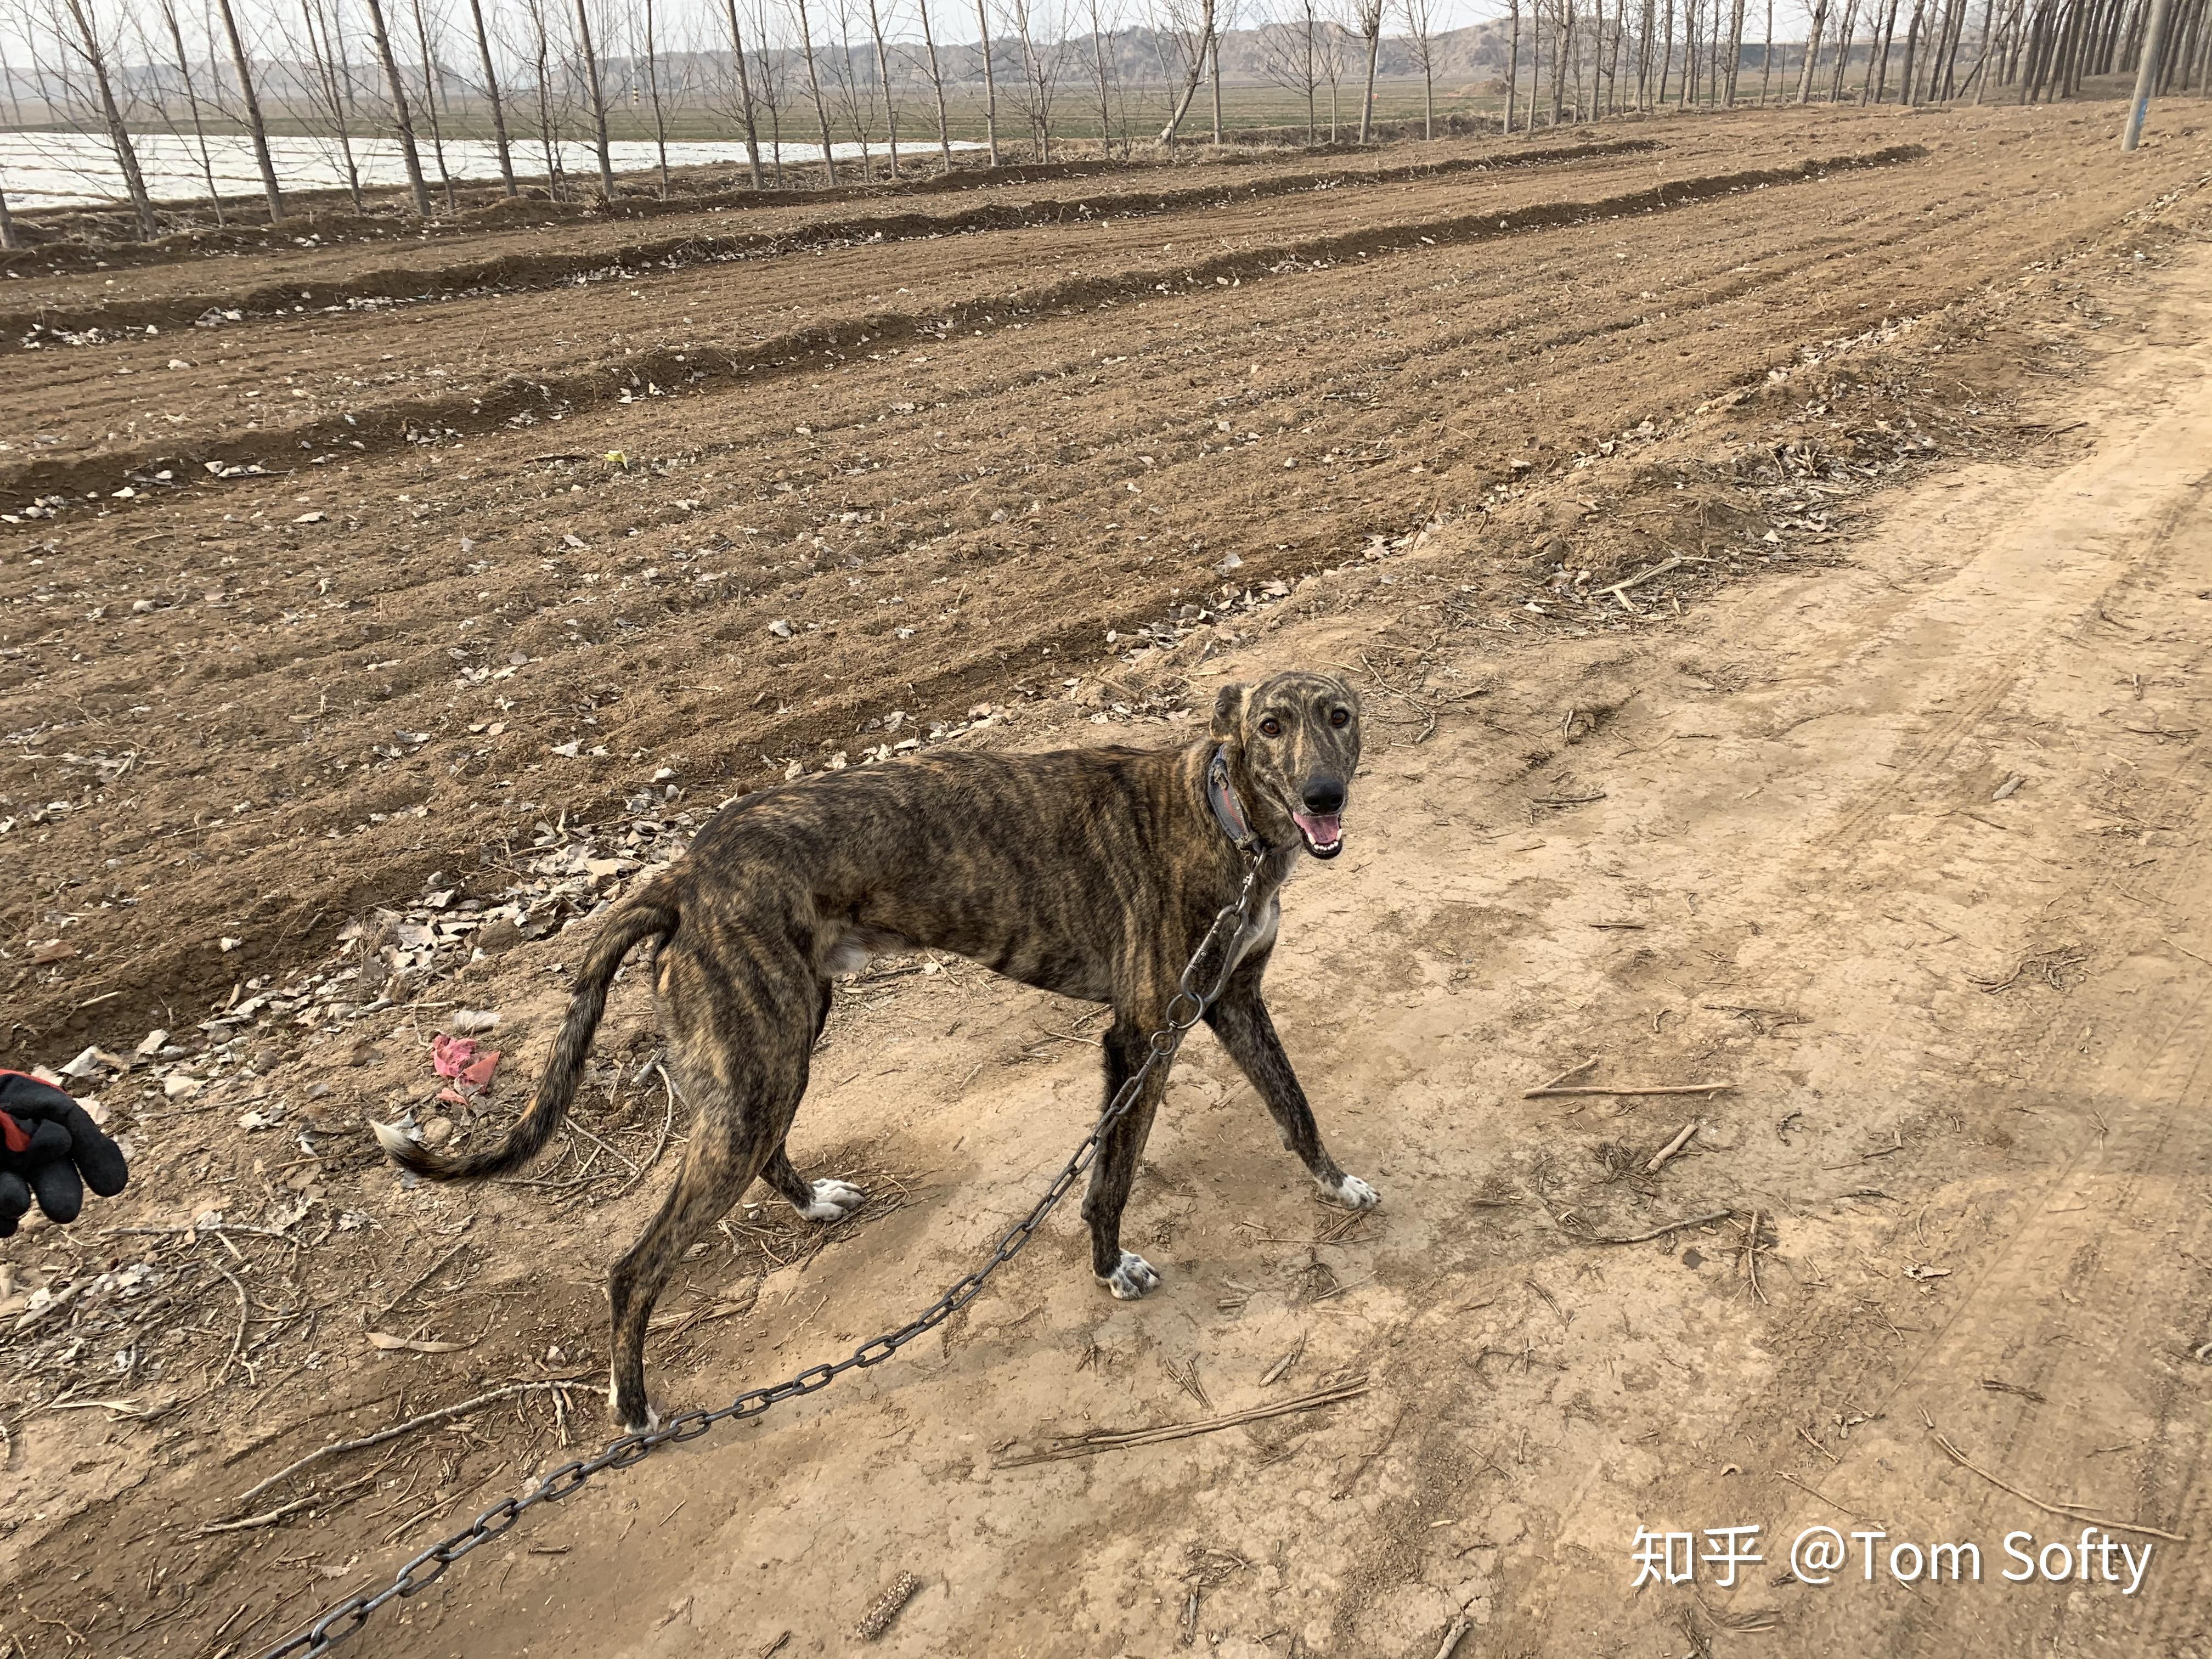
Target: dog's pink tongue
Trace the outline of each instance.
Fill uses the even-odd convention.
[[[1340,814],[1320,815],[1293,811],[1292,815],[1294,821],[1315,845],[1325,847],[1334,844],[1340,838]]]

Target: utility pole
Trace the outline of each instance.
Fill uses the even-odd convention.
[[[2142,46],[2136,83],[2122,140],[2124,154],[2137,149],[2159,70],[2164,33],[2169,9],[2169,0],[2152,0],[2150,15]]]

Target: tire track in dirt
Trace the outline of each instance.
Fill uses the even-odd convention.
[[[1388,229],[1310,238],[1105,276],[1087,276],[974,301],[925,314],[885,309],[781,333],[746,349],[658,348],[603,370],[534,380],[511,377],[473,394],[399,402],[346,416],[343,427],[285,426],[249,442],[237,439],[197,447],[125,446],[87,461],[39,461],[0,470],[0,494],[33,499],[70,492],[112,500],[112,483],[134,488],[128,506],[159,499],[162,483],[150,475],[178,467],[274,468],[304,449],[340,447],[368,453],[489,430],[521,416],[564,415],[620,400],[648,386],[702,388],[719,374],[718,392],[751,391],[774,377],[813,371],[840,346],[943,339],[955,330],[975,336],[1008,319],[1091,308],[1155,292],[1297,275],[1362,256],[1404,252],[1410,244],[1467,245],[1614,218],[1686,209],[1717,198],[1772,186],[1819,182],[1833,174],[1920,161],[1927,152],[1918,145],[1896,145],[1869,152],[1832,156],[1781,168],[1756,168],[1676,180],[1602,198],[1516,206],[1503,220],[1488,213],[1405,221]]]

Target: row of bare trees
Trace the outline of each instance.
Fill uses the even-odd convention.
[[[1809,0],[1802,42],[1777,43],[1773,0],[1504,0],[1509,19],[1506,130],[1668,108],[1735,107],[1746,101],[1932,103],[1955,100],[2032,101],[2074,95],[2089,77],[2118,74],[2138,64],[2154,0]],[[2160,91],[2212,94],[2212,0],[2174,0],[2156,71]],[[1524,39],[1528,97],[1521,97]]]
[[[1434,137],[1438,73],[1465,79],[1469,63],[1497,64],[1505,130],[1744,102],[2061,99],[2139,60],[2152,0],[1803,0],[1802,39],[1777,45],[1774,0],[1498,0],[1504,15],[1474,39],[1442,30],[1439,0],[1149,0],[1136,27],[1116,0],[0,0],[0,88],[19,127],[44,122],[73,129],[108,158],[142,236],[161,228],[141,149],[160,141],[171,179],[181,153],[220,222],[227,202],[256,188],[272,221],[287,212],[276,155],[307,149],[362,208],[376,161],[395,156],[414,210],[424,217],[458,204],[457,143],[489,144],[508,195],[535,176],[556,197],[578,189],[570,163],[581,152],[589,190],[615,193],[611,125],[649,131],[665,195],[671,139],[739,137],[755,187],[782,185],[793,143],[839,183],[852,168],[896,177],[921,153],[953,166],[953,102],[981,101],[983,146],[994,166],[1016,152],[1044,162],[1073,118],[1126,151],[1137,128],[1168,144],[1186,135],[1204,95],[1214,142],[1223,141],[1224,40],[1239,37],[1241,70],[1302,102],[1307,139],[1371,138],[1386,31],[1394,33],[1394,72],[1419,76],[1422,130]],[[2212,0],[2174,0],[2157,73],[2162,90],[2212,90]],[[16,235],[0,193],[0,244]],[[1159,98],[1157,132],[1141,112]]]

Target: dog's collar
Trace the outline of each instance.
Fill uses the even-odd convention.
[[[1253,829],[1233,787],[1225,745],[1218,745],[1208,763],[1205,780],[1206,799],[1217,823],[1237,850],[1247,854],[1264,850],[1264,842]]]

